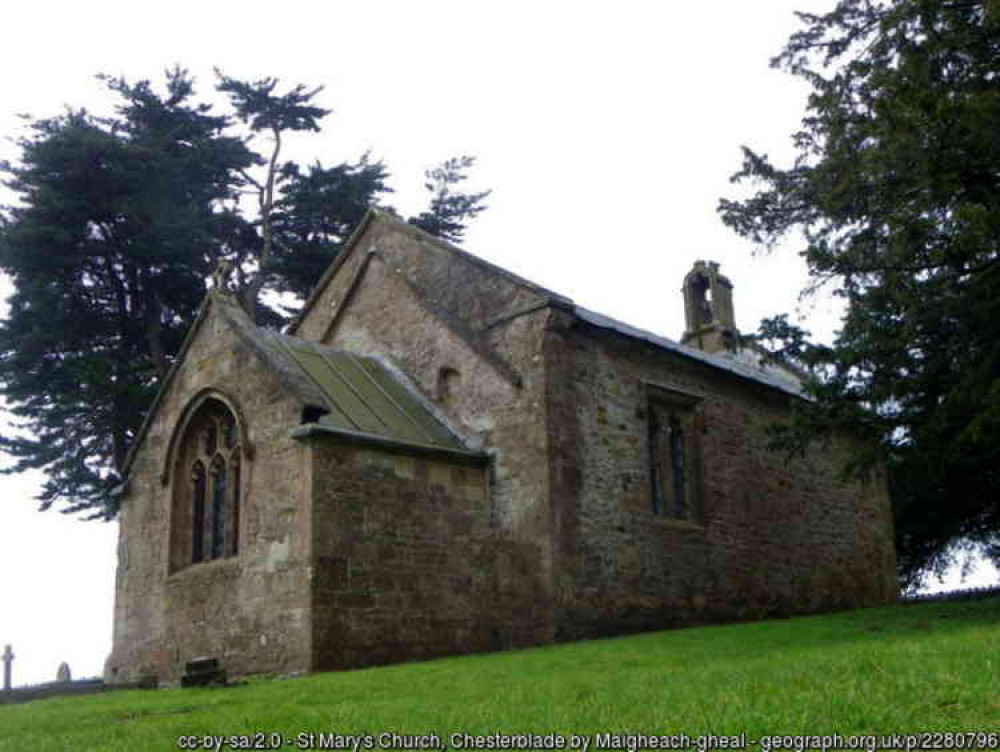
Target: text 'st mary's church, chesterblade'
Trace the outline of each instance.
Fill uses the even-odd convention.
[[[887,603],[896,593],[891,513],[883,480],[847,484],[840,475],[849,440],[835,436],[798,461],[766,450],[766,426],[787,418],[802,389],[798,375],[739,347],[729,282],[714,264],[697,263],[682,283],[687,325],[682,344],[624,325],[464,252],[386,214],[373,209],[323,277],[288,334],[256,327],[223,285],[208,295],[131,451],[122,492],[113,651],[105,669],[111,683],[148,678],[178,682],[188,660],[212,655],[229,674],[298,672],[353,667],[707,622]]]

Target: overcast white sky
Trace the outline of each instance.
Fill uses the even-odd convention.
[[[783,159],[791,156],[788,138],[803,113],[805,85],[767,66],[796,25],[792,10],[826,11],[834,0],[719,0],[699,2],[408,2],[244,3],[174,2],[143,12],[135,3],[94,1],[86,3],[11,3],[5,10],[0,66],[0,158],[16,159],[17,112],[51,116],[67,105],[105,112],[109,101],[93,76],[100,72],[160,80],[162,69],[178,63],[192,71],[208,99],[215,65],[236,78],[275,76],[290,84],[324,85],[320,103],[335,110],[320,133],[293,137],[287,153],[290,158],[335,163],[369,150],[393,171],[394,204],[405,213],[423,208],[422,171],[453,154],[478,156],[472,187],[491,188],[490,207],[467,233],[464,248],[609,315],[677,339],[683,327],[680,281],[695,259],[715,259],[734,282],[737,322],[746,332],[766,315],[800,311],[807,327],[827,339],[836,327],[836,307],[826,299],[802,306],[796,298],[807,277],[791,247],[768,257],[752,256],[750,246],[721,225],[714,210],[721,195],[733,195],[727,177],[739,167],[741,143]],[[15,647],[15,684],[52,680],[60,661],[69,661],[75,676],[99,675],[110,646],[117,527],[34,511],[38,476],[0,477],[0,643]],[[0,279],[0,295],[7,297],[9,285]]]

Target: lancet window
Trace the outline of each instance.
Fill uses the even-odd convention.
[[[652,510],[655,515],[679,520],[698,521],[701,515],[700,482],[700,441],[695,400],[651,390],[648,408],[648,441],[652,504]]]

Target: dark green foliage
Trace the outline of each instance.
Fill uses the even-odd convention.
[[[247,311],[259,321],[274,323],[273,313],[260,304],[261,291],[270,289],[305,297],[337,253],[368,207],[392,190],[386,184],[389,175],[382,162],[372,162],[366,153],[357,163],[325,168],[319,163],[304,171],[294,163],[279,164],[283,138],[287,132],[319,130],[319,121],[331,111],[310,104],[321,88],[309,91],[300,85],[283,94],[276,94],[277,79],[268,78],[253,82],[236,81],[217,71],[218,89],[228,95],[239,119],[250,127],[252,134],[269,133],[272,143],[269,159],[258,162],[266,167],[261,180],[243,172],[244,184],[253,187],[258,200],[259,241],[240,261],[253,261],[254,269],[241,280],[241,297]],[[482,202],[489,192],[469,194],[455,191],[453,187],[467,178],[466,172],[474,163],[474,157],[466,156],[446,160],[442,165],[425,173],[432,196],[429,209],[409,221],[432,234],[456,242],[462,238],[467,221],[486,209]],[[247,271],[246,263],[240,263],[240,271]]]
[[[474,157],[468,156],[450,158],[437,167],[424,173],[427,179],[425,186],[432,196],[428,210],[415,217],[410,217],[409,222],[434,235],[456,243],[461,241],[467,220],[473,218],[487,207],[482,202],[491,192],[469,193],[458,192],[454,190],[458,183],[467,179],[466,171],[472,167],[475,161]]]
[[[373,162],[367,154],[353,164],[344,163],[327,169],[318,163],[304,170],[291,163],[285,165],[280,176],[283,197],[275,206],[273,218],[275,245],[272,267],[276,289],[305,298],[359,222],[369,206],[391,190],[386,183],[388,173],[382,162]]]
[[[48,476],[40,498],[45,509],[58,497],[68,501],[70,511],[91,507],[110,514],[114,509],[102,507],[108,490],[120,480],[114,468],[120,467],[158,382],[166,373],[204,292],[202,280],[222,250],[217,239],[227,218],[213,211],[216,203],[232,196],[233,174],[250,164],[251,156],[240,140],[221,135],[227,122],[190,103],[190,81],[182,70],[168,74],[166,97],[155,94],[146,81],[132,86],[118,78],[104,82],[124,100],[115,118],[101,120],[81,111],[34,123],[32,135],[22,141],[22,165],[8,168],[9,186],[21,194],[24,204],[11,208],[0,238],[0,266],[15,284],[8,317],[0,326],[0,379],[6,404],[25,430],[0,438],[0,446],[17,460],[7,472],[42,467]]]
[[[232,118],[212,114],[207,105],[195,103],[192,79],[180,68],[167,73],[165,94],[158,94],[148,82],[100,77],[121,102],[114,117],[101,119],[81,110],[31,124],[19,164],[1,166],[21,202],[0,212],[0,267],[15,285],[8,317],[0,325],[0,389],[9,411],[21,421],[0,438],[0,446],[15,462],[2,472],[41,469],[47,477],[40,498],[44,509],[60,499],[68,513],[83,510],[107,518],[117,511],[109,491],[121,482],[125,459],[157,388],[174,361],[205,292],[207,277],[221,258],[233,263],[237,288],[246,308],[264,325],[281,326],[287,317],[260,302],[262,290],[273,290],[304,299],[370,205],[389,192],[386,167],[368,157],[329,168],[278,163],[282,138],[290,132],[315,131],[328,111],[310,103],[318,91],[298,86],[280,94],[275,78],[243,83],[218,73],[218,88],[229,96],[236,118],[251,128],[249,139],[231,135]],[[461,235],[464,219],[478,214],[480,193],[464,205],[444,188],[429,213],[441,212],[440,234]],[[254,136],[262,133],[273,141],[267,159],[250,148]],[[460,179],[472,160],[464,157],[442,179],[445,185]],[[239,198],[250,191],[258,200],[250,213]]]
[[[955,540],[994,546],[1000,526],[1000,214],[1000,84],[1000,19],[995,2],[926,0],[843,0],[827,15],[799,14],[805,25],[772,63],[806,79],[813,89],[801,130],[793,137],[799,155],[792,166],[783,170],[749,148],[734,181],[756,181],[760,190],[745,200],[721,200],[721,218],[740,234],[768,247],[794,229],[804,233],[803,255],[817,284],[836,280],[848,306],[842,329],[832,347],[813,347],[798,333],[768,324],[765,330],[788,354],[811,366],[820,378],[814,388],[817,399],[782,436],[784,446],[795,448],[833,428],[852,428],[880,447],[859,457],[859,468],[871,467],[878,456],[887,461],[896,519],[901,580],[906,584],[949,563]]]
[[[282,95],[274,92],[280,80],[268,77],[251,83],[230,78],[217,69],[218,90],[228,93],[238,119],[248,124],[254,132],[269,131],[283,133],[289,131],[319,131],[319,121],[332,111],[310,104],[312,98],[322,91],[322,86],[309,91],[301,83]]]

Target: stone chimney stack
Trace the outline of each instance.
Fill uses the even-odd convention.
[[[709,352],[733,351],[738,347],[739,333],[736,327],[732,299],[732,284],[729,279],[720,273],[718,263],[698,260],[685,277],[682,290],[684,296],[686,328],[681,343]]]

